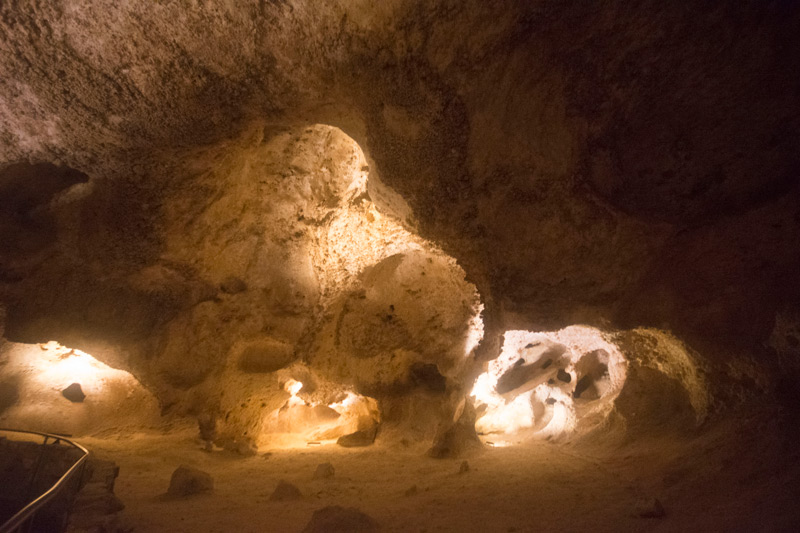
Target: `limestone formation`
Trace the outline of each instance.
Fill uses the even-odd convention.
[[[438,430],[432,446],[428,451],[428,455],[435,458],[455,458],[481,450],[482,444],[475,432],[475,411],[471,404],[465,401],[455,420],[443,422]]]
[[[493,0],[325,0],[127,2],[17,0],[0,4],[0,425],[83,436],[179,427],[200,417],[201,439],[245,457],[266,450],[403,444],[405,450],[447,458],[539,438],[555,443],[592,438],[615,444],[698,431],[731,415],[733,426],[752,419],[777,420],[778,433],[792,427],[800,375],[800,113],[800,4],[783,0],[592,2]],[[757,403],[763,413],[738,416]]]

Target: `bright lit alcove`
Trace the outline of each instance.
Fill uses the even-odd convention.
[[[619,349],[600,330],[585,326],[572,326],[555,332],[536,332],[513,330],[505,332],[501,355],[489,362],[487,371],[478,377],[470,395],[475,398],[478,417],[475,428],[491,446],[503,446],[531,438],[555,438],[569,435],[579,429],[585,430],[592,424],[597,425],[610,410],[625,381],[626,361]]]
[[[2,350],[4,358],[3,375],[4,409],[0,414],[0,426],[71,435],[95,434],[109,430],[117,431],[158,426],[160,416],[158,403],[153,395],[143,387],[135,377],[128,372],[110,367],[83,351],[66,347],[54,341],[38,344],[3,343]]]

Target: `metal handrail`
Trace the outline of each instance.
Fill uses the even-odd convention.
[[[47,446],[49,439],[53,439],[56,444],[64,442],[81,451],[83,455],[45,492],[28,504],[0,526],[0,533],[9,533],[20,530],[27,520],[31,518],[49,502],[59,494],[66,484],[85,464],[89,454],[88,450],[79,444],[63,436],[33,431],[19,430],[7,428],[0,428],[0,432],[7,432],[34,435],[45,437],[42,446]]]

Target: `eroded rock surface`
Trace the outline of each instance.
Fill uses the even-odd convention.
[[[429,439],[482,370],[480,363],[497,356],[503,332],[513,329],[555,330],[578,322],[611,330],[651,326],[671,331],[740,382],[751,378],[731,369],[757,364],[771,372],[798,371],[785,322],[800,308],[800,198],[798,190],[800,113],[795,62],[800,44],[800,8],[789,2],[745,2],[703,6],[659,2],[586,4],[523,2],[362,2],[158,3],[139,0],[114,5],[81,1],[0,5],[0,291],[7,339],[29,343],[57,340],[132,372],[158,399],[163,413],[215,413],[221,437],[249,443],[261,429],[264,411],[277,413],[294,397],[282,387],[290,378],[303,383],[308,416],[334,415],[315,408],[343,402],[343,391],[374,398],[390,423],[401,424],[431,412],[415,431]],[[602,393],[604,375],[598,364],[567,374],[553,359],[554,378],[585,402]],[[529,360],[505,375],[501,387],[507,394],[540,375]],[[484,329],[474,320],[482,304]]]

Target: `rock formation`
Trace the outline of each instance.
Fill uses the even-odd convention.
[[[0,289],[5,344],[0,349],[0,413],[21,413],[27,389],[3,358],[23,344],[57,342],[133,375],[166,415],[211,417],[219,443],[250,450],[293,434],[302,443],[365,434],[423,442],[441,456],[478,439],[471,427],[496,406],[477,401],[474,386],[510,348],[508,331],[551,332],[554,352],[526,358],[520,346],[518,367],[503,368],[489,399],[526,403],[525,428],[579,427],[576,417],[635,430],[642,412],[676,425],[698,423],[716,403],[729,406],[764,392],[785,403],[799,371],[800,301],[799,77],[797,73],[800,10],[788,1],[692,5],[676,2],[601,3],[441,1],[124,2],[116,6],[81,0],[68,2],[5,2],[0,7]],[[579,344],[558,348],[555,338],[573,324],[596,328],[604,346],[581,352]],[[648,401],[633,408],[645,396],[671,398],[672,418]]]

